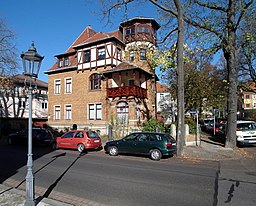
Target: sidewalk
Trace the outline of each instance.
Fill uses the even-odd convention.
[[[26,197],[25,191],[20,190],[10,187],[0,184],[0,205],[9,206],[23,206],[25,202],[25,195]],[[68,204],[54,200],[48,198],[44,198],[43,201],[42,201],[35,205],[40,206],[70,206],[72,205]]]
[[[240,159],[247,158],[251,158],[243,149],[239,148],[233,149],[229,148],[225,148],[222,144],[215,142],[211,140],[207,137],[201,137],[200,145],[198,146],[185,146],[182,153],[182,157],[185,158],[189,159],[208,160],[214,161],[229,160]]]

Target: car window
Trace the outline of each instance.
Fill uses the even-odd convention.
[[[84,137],[84,133],[81,131],[80,131],[75,134],[75,138],[83,138]]]
[[[87,134],[88,137],[91,138],[99,138],[99,136],[97,132],[93,131],[88,131]]]
[[[156,134],[155,136],[157,141],[161,141],[163,139],[161,135],[160,134]]]
[[[256,123],[252,122],[253,123],[241,123],[237,124],[237,131],[242,131],[251,130],[255,130],[256,128]]]
[[[69,133],[65,133],[62,137],[63,138],[72,138],[73,137],[75,132],[67,132]]]
[[[142,135],[141,133],[138,137],[138,141],[148,141],[147,135],[142,133]]]
[[[167,139],[168,140],[175,141],[175,140],[171,135],[167,134],[163,134],[163,137]]]
[[[136,133],[134,133],[129,135],[125,137],[124,136],[124,140],[129,141],[136,141],[137,139],[138,134]]]
[[[151,141],[156,141],[156,139],[155,135],[151,134],[147,134],[148,140]]]

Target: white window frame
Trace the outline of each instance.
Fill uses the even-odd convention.
[[[65,79],[65,93],[72,93],[72,78],[70,77],[66,78]]]
[[[60,120],[61,118],[61,106],[59,105],[55,105],[54,108],[54,119],[56,120]]]
[[[97,60],[104,60],[106,57],[106,48],[104,47],[99,47],[97,53]]]
[[[65,104],[65,119],[67,120],[71,120],[72,118],[72,105],[71,104],[67,104],[66,106]]]
[[[91,120],[102,120],[102,103],[91,103],[93,104],[88,104],[88,119]]]
[[[61,79],[55,79],[54,82],[54,94],[60,94],[61,92]]]
[[[64,59],[64,66],[68,66],[69,64],[69,59],[70,58],[66,57]]]

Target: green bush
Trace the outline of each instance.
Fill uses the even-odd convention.
[[[159,129],[160,127],[161,132],[165,132],[164,124],[160,122],[156,119],[151,119],[149,120],[145,123],[143,128],[142,131],[144,131],[155,132],[158,125]]]

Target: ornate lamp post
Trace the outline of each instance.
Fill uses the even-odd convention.
[[[34,42],[32,42],[31,48],[29,48],[27,52],[21,54],[22,61],[23,65],[23,70],[24,70],[23,74],[28,77],[29,81],[29,88],[28,92],[29,98],[29,110],[28,131],[28,154],[27,165],[26,186],[26,198],[25,205],[28,206],[33,206],[35,205],[34,198],[34,176],[33,172],[32,143],[32,84],[33,78],[35,81],[38,76],[39,71],[43,57],[38,54],[35,47],[34,46]]]

